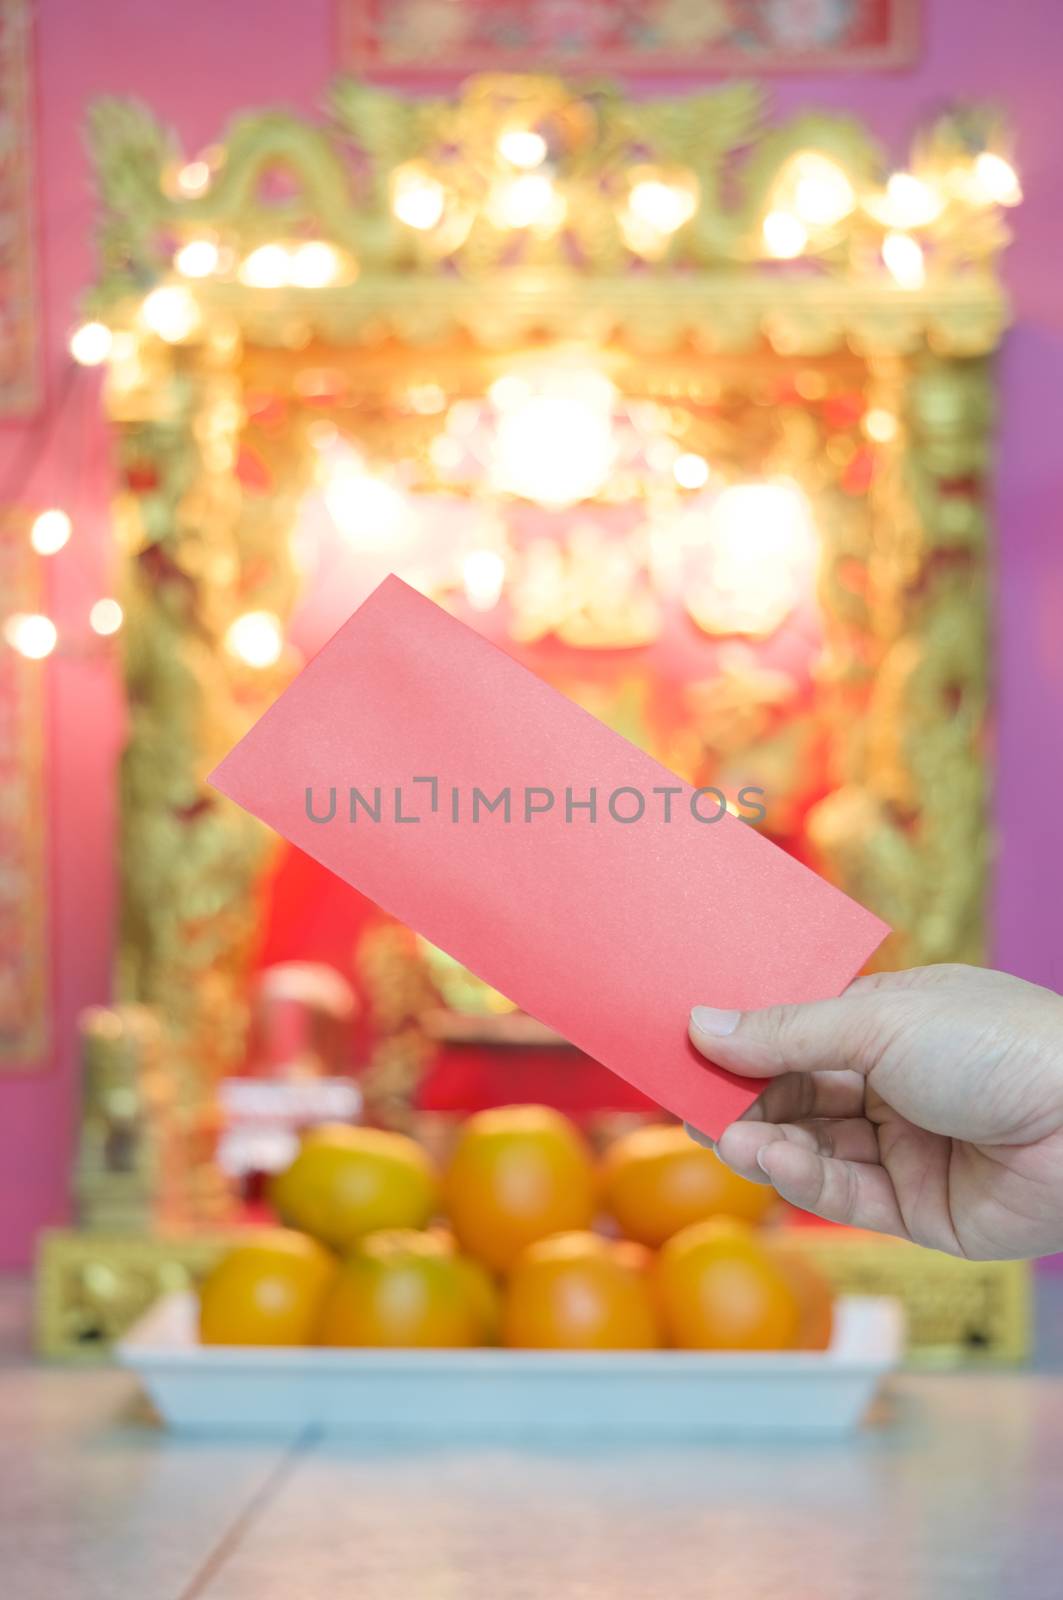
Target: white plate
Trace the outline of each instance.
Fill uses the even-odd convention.
[[[884,1374],[898,1364],[903,1348],[903,1318],[897,1301],[845,1296],[837,1303],[833,1343],[825,1352],[567,1352],[563,1351],[338,1349],[201,1346],[197,1339],[195,1298],[183,1293],[160,1300],[116,1348],[119,1360],[138,1374],[162,1417],[172,1429],[231,1434],[289,1435],[304,1431],[377,1440],[507,1439],[512,1440],[694,1440],[715,1437],[841,1434],[859,1424]]]

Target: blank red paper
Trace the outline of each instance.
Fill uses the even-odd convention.
[[[562,1035],[689,1123],[715,1136],[753,1101],[759,1086],[708,1065],[686,1040],[691,1005],[746,1008],[832,996],[844,989],[888,931],[882,922],[738,820],[721,809],[453,617],[393,576],[379,586],[211,775],[216,787]]]

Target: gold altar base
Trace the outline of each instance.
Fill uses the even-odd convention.
[[[950,1367],[973,1362],[1020,1363],[1031,1354],[1033,1326],[1033,1270],[1025,1261],[967,1261],[882,1235],[844,1228],[809,1226],[789,1230],[789,1238],[821,1268],[837,1292],[867,1295],[888,1295],[901,1300],[906,1313],[909,1365]]]
[[[976,1362],[1017,1363],[1029,1357],[1032,1331],[1032,1270],[1026,1262],[969,1262],[877,1235],[842,1229],[810,1227],[790,1230],[791,1239],[821,1266],[838,1292],[895,1296],[904,1304],[909,1332],[908,1358],[911,1365],[954,1366]],[[46,1231],[39,1246],[36,1280],[37,1349],[41,1355],[66,1361],[100,1357],[162,1294],[191,1287],[232,1240],[233,1233],[163,1234],[104,1233],[72,1229]]]
[[[64,1229],[44,1231],[38,1245],[35,1278],[35,1344],[40,1355],[65,1361],[100,1359],[161,1295],[189,1288],[206,1273],[232,1239],[232,1233],[143,1233]]]

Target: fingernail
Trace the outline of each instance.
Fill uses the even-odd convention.
[[[688,1123],[684,1123],[684,1129],[690,1139],[697,1144],[712,1151],[715,1151],[715,1141],[706,1134],[702,1132]]]
[[[722,1037],[732,1034],[738,1026],[742,1013],[738,1010],[729,1010],[700,1005],[693,1007],[691,1014],[692,1025],[698,1032],[715,1037]]]
[[[769,1145],[763,1145],[757,1153],[756,1160],[758,1166],[770,1179],[770,1173],[765,1158]]]

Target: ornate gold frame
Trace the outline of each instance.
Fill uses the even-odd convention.
[[[865,542],[828,534],[820,592],[830,646],[822,700],[838,787],[815,812],[811,830],[825,869],[899,929],[884,959],[909,963],[980,956],[986,849],[984,786],[986,480],[993,401],[990,358],[1008,318],[994,263],[1006,236],[1000,208],[973,197],[965,178],[974,151],[999,146],[999,131],[986,113],[966,112],[935,122],[913,146],[912,165],[940,196],[937,214],[915,231],[932,262],[924,286],[900,288],[882,268],[880,249],[889,224],[873,201],[884,163],[871,138],[852,119],[808,115],[768,128],[760,90],[743,83],[680,100],[631,102],[610,87],[579,90],[547,77],[473,79],[455,99],[409,100],[354,82],[339,83],[321,125],[279,112],[240,117],[191,181],[172,140],[139,105],[108,100],[93,108],[90,137],[100,185],[103,272],[90,307],[116,334],[105,400],[126,482],[114,509],[123,565],[130,734],[122,765],[122,915],[119,997],[155,1006],[171,1034],[177,1094],[193,1121],[244,1038],[243,974],[255,920],[255,888],[271,846],[259,826],[206,790],[203,776],[275,694],[285,671],[250,672],[222,648],[226,628],[240,610],[264,608],[285,616],[296,589],[285,536],[311,473],[305,430],[283,434],[266,492],[244,494],[237,473],[247,377],[297,352],[341,355],[373,384],[429,376],[448,365],[479,373],[501,354],[538,342],[607,344],[646,385],[694,383],[697,370],[744,352],[812,363],[858,357],[872,406],[898,420],[894,439],[882,445]],[[491,219],[489,188],[498,133],[515,120],[564,130],[556,177],[568,208],[564,229],[522,231],[516,260],[510,236]],[[811,148],[828,156],[868,202],[810,235],[799,263],[768,262],[761,222],[796,155]],[[316,288],[248,286],[236,272],[184,280],[171,265],[180,242],[207,234],[237,261],[277,237],[326,240],[337,264],[332,283]],[[619,204],[636,159],[696,196],[687,222],[641,254],[625,233]],[[412,166],[421,173],[445,170],[460,224],[444,239],[404,226],[391,208],[395,178]],[[175,337],[145,328],[145,292],[171,284],[194,314]],[[262,199],[262,174],[282,167],[291,183],[279,202]]]
[[[991,114],[969,109],[936,121],[914,141],[909,164],[936,199],[933,215],[911,223],[926,281],[901,287],[884,268],[883,153],[852,118],[807,115],[770,127],[760,90],[745,83],[669,101],[631,101],[609,85],[575,88],[550,77],[473,78],[455,98],[410,100],[351,81],[335,86],[322,124],[277,111],[244,116],[192,164],[142,106],[110,100],[93,107],[89,136],[100,190],[102,273],[86,309],[114,332],[105,396],[122,479],[113,514],[120,557],[129,735],[121,766],[121,920],[117,997],[154,1008],[166,1031],[166,1074],[187,1156],[189,1213],[202,1222],[218,1193],[208,1162],[213,1084],[240,1058],[246,1023],[245,977],[256,921],[256,891],[272,847],[262,828],[207,789],[204,776],[280,689],[289,665],[255,672],[223,648],[228,625],[247,609],[288,615],[296,589],[286,536],[310,478],[312,453],[304,426],[274,432],[269,483],[250,494],[239,475],[249,382],[265,384],[292,359],[341,359],[371,393],[383,383],[481,385],[509,353],[533,345],[580,343],[607,350],[644,393],[683,396],[717,364],[746,357],[825,368],[859,361],[869,405],[896,425],[879,447],[867,518],[825,530],[820,596],[828,646],[818,712],[837,784],[810,823],[822,867],[899,930],[882,955],[889,964],[980,958],[986,854],[985,783],[987,477],[993,412],[992,356],[1009,316],[995,264],[1007,236],[1002,210],[970,183],[978,153],[1007,154]],[[193,1238],[130,1236],[135,1242],[71,1233],[50,1238],[41,1263],[43,1338],[53,1351],[112,1333],[171,1268],[178,1275],[201,1247]],[[547,127],[558,140],[554,179],[567,211],[564,227],[507,232],[492,219],[491,188],[500,133],[510,126]],[[802,151],[825,155],[853,188],[849,213],[809,230],[797,261],[770,260],[764,224]],[[325,242],[334,268],[326,285],[269,287],[243,282],[241,265],[260,246],[299,239]],[[634,174],[647,171],[693,196],[688,217],[659,238],[632,240],[622,211]],[[396,218],[395,183],[410,170],[447,182],[447,226],[421,231]],[[202,236],[218,243],[218,270],[194,280],[175,269],[175,250]],[[176,293],[169,327],[147,313],[159,288]],[[410,1078],[388,1057],[380,1062],[383,1098]],[[282,168],[288,188],[267,200],[262,176]]]

